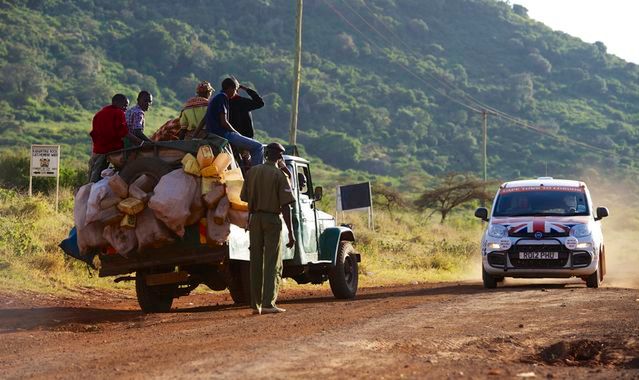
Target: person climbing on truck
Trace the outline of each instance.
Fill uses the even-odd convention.
[[[290,184],[284,173],[276,165],[283,157],[284,147],[277,143],[271,143],[266,146],[267,161],[263,164],[253,167],[248,173],[241,192],[241,199],[247,202],[251,214],[249,223],[250,251],[250,272],[251,306],[254,314],[280,313],[286,310],[275,305],[282,273],[282,260],[280,246],[280,241],[282,225],[280,214],[282,215],[288,230],[288,239],[287,248],[295,246],[295,240],[292,226],[291,205],[295,200]]]
[[[237,82],[231,78],[227,78],[222,81],[221,87],[221,91],[210,100],[206,115],[206,128],[209,133],[212,133],[224,138],[235,148],[239,150],[249,150],[251,157],[251,165],[255,166],[263,163],[264,149],[262,145],[259,141],[243,136],[233,127],[228,118],[229,114],[229,99],[236,95],[239,86]]]

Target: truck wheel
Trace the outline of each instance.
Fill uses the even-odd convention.
[[[484,288],[488,289],[492,289],[497,287],[497,278],[494,277],[488,274],[482,266],[482,276],[483,284]]]
[[[148,286],[146,282],[145,272],[139,271],[136,274],[135,284],[136,286],[136,295],[141,309],[146,313],[168,312],[171,308],[175,292],[176,286],[172,285]]]
[[[250,302],[250,263],[242,261],[231,261],[231,278],[228,286],[231,297],[236,305],[248,305]]]
[[[356,257],[353,255],[354,249],[350,241],[340,241],[336,259],[336,264],[329,273],[329,283],[334,296],[339,299],[351,299],[355,297],[358,286],[358,265]]]
[[[159,182],[161,177],[169,173],[173,169],[171,165],[164,161],[158,158],[148,157],[142,157],[130,161],[125,165],[119,173],[119,176],[128,184],[130,184],[144,174],[145,174],[154,179],[155,183]]]

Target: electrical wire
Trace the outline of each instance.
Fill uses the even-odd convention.
[[[473,97],[453,84],[448,83],[427,72],[423,73],[433,81],[446,88],[462,95],[465,99],[463,101],[448,94],[439,88],[434,86],[401,62],[395,62],[401,67],[410,74],[424,84],[446,98],[476,113],[487,113],[525,128],[558,140],[575,144],[604,153],[611,154],[615,153],[606,149],[600,148],[581,141],[570,139],[564,136],[558,135],[516,117],[486,104]],[[326,0],[322,0],[334,13],[372,45],[383,53],[385,49],[381,47],[358,28],[345,16],[331,4]],[[385,41],[392,46],[394,43],[385,35],[378,30],[375,26],[370,23],[345,0],[343,2],[349,10],[353,13]],[[400,37],[384,24],[382,24],[386,30],[411,52],[409,55],[406,51],[402,52],[413,59],[419,59],[416,54],[412,53],[412,49]],[[373,11],[363,2],[368,11],[375,17]]]

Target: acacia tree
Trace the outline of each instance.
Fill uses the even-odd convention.
[[[425,191],[415,202],[416,206],[422,210],[431,209],[432,211],[429,216],[436,212],[441,214],[441,222],[443,224],[447,216],[454,208],[473,200],[486,201],[490,200],[492,197],[490,193],[486,191],[486,186],[493,183],[485,182],[469,174],[450,173],[441,178],[435,186]]]
[[[402,195],[396,188],[386,185],[378,183],[375,183],[372,188],[373,196],[373,201],[376,206],[384,207],[388,212],[392,219],[393,216],[393,210],[403,208],[407,206],[407,202]]]

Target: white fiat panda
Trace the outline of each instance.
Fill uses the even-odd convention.
[[[599,207],[594,211],[589,191],[584,183],[579,181],[554,179],[550,177],[542,177],[535,180],[523,180],[507,182],[500,186],[492,205],[492,216],[485,207],[478,208],[474,215],[488,223],[481,242],[483,283],[485,288],[495,288],[505,277],[526,278],[560,278],[579,277],[586,282],[588,287],[598,288],[605,274],[605,250],[600,220],[609,215],[607,207]]]

